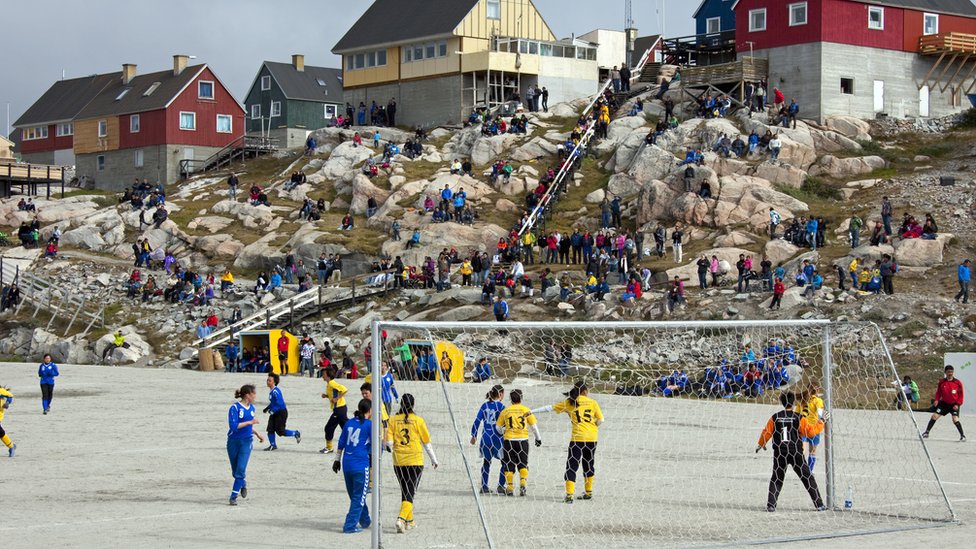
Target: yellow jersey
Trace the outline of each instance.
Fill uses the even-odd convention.
[[[340,384],[335,379],[331,379],[328,383],[326,391],[327,398],[335,399],[332,403],[332,408],[334,409],[346,406],[346,402],[344,396],[347,392],[347,388]]]
[[[424,466],[423,445],[431,442],[429,433],[424,419],[415,414],[406,415],[402,413],[393,416],[389,421],[386,432],[386,439],[392,443],[393,462],[395,466]]]
[[[804,417],[812,424],[816,424],[821,418],[824,407],[824,402],[819,396],[813,395],[806,403],[803,412]]]
[[[4,405],[6,402],[5,398],[13,398],[13,394],[6,389],[0,386],[0,421],[2,421],[5,413]]]
[[[558,403],[552,407],[554,413],[565,413],[569,415],[572,425],[571,442],[598,442],[598,422],[605,420],[597,401],[585,396],[580,396],[577,400],[577,405],[573,406],[567,399]]]
[[[536,417],[532,415],[527,407],[521,404],[513,404],[503,410],[499,415],[496,421],[496,426],[504,428],[504,440],[527,440],[529,436],[528,430],[528,426],[536,425]]]

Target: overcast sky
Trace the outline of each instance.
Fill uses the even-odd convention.
[[[304,53],[309,65],[339,67],[339,59],[329,51],[369,5],[371,0],[127,0],[22,0],[5,2],[3,33],[6,49],[5,74],[0,83],[0,128],[6,128],[6,108],[9,103],[10,125],[63,73],[68,78],[120,70],[122,63],[137,63],[140,74],[171,68],[173,54],[196,55],[195,63],[204,62],[210,65],[235,97],[242,99],[263,60],[289,61],[292,53]],[[533,0],[554,31],[561,38],[599,28],[623,29],[625,0]],[[641,35],[657,34],[663,25],[668,36],[683,36],[694,33],[692,15],[698,0],[633,0],[633,17]]]

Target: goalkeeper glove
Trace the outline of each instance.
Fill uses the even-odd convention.
[[[542,446],[542,442],[541,439],[536,439],[535,441],[535,445],[536,447],[540,447]]]
[[[337,460],[333,462],[332,468],[333,472],[337,474],[339,473],[341,468],[341,462]]]
[[[767,447],[758,445],[757,446],[755,450],[755,453],[757,453],[761,450],[765,451]]]
[[[829,411],[824,411],[822,418],[821,418],[823,422],[827,422],[830,419],[831,415]]]
[[[263,413],[269,413],[270,407],[271,406],[268,406],[263,409]]]

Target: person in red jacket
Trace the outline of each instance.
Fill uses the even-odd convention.
[[[283,332],[277,341],[277,347],[279,358],[279,362],[281,366],[281,373],[283,374],[287,373],[287,364],[289,347],[290,343],[288,338]]]
[[[781,278],[776,278],[773,288],[773,297],[769,309],[771,310],[775,308],[777,309],[781,308],[781,302],[782,298],[785,293],[785,286]]]
[[[939,381],[935,394],[933,406],[933,412],[922,438],[928,438],[930,431],[940,417],[950,414],[953,422],[960,435],[960,442],[965,442],[966,438],[959,417],[959,412],[964,400],[964,395],[962,382],[954,377],[954,367],[949,365],[944,368],[945,378]]]

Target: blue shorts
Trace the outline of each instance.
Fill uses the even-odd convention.
[[[821,434],[817,434],[816,436],[812,437],[803,437],[803,441],[811,444],[817,446],[815,445],[820,445],[821,441]]]
[[[484,460],[501,459],[502,455],[502,449],[501,440],[498,440],[499,445],[497,446],[488,445],[483,442],[481,443],[479,448],[480,454]]]

